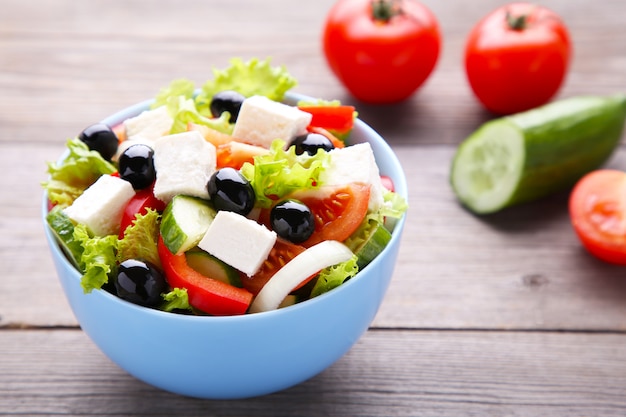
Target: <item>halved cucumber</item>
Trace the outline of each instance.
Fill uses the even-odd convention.
[[[610,157],[620,140],[626,116],[626,94],[609,96],[584,96],[557,101],[529,111],[487,122],[465,140],[459,147],[453,160],[450,179],[453,190],[463,205],[478,214],[492,213],[507,207],[536,199],[570,187],[586,173],[599,167]]]
[[[180,195],[176,195],[167,206],[163,213],[160,230],[164,243],[170,251],[175,254],[180,254],[196,246],[206,233],[216,214],[215,210],[208,201],[195,197]]]
[[[243,287],[238,271],[234,268],[208,253],[199,249],[195,250],[193,249],[186,252],[185,254],[187,262],[190,267],[203,275],[226,283],[241,288]]]

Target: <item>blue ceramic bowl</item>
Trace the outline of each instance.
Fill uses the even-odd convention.
[[[242,316],[216,317],[180,315],[141,307],[125,301],[103,290],[85,294],[80,284],[81,276],[64,255],[49,228],[45,227],[47,238],[59,279],[71,307],[81,327],[102,352],[120,367],[138,379],[161,389],[186,396],[210,399],[232,399],[259,396],[282,390],[300,383],[318,374],[340,358],[352,347],[368,328],[375,316],[390,282],[398,253],[405,218],[397,222],[390,242],[383,252],[355,277],[334,290],[308,301],[279,310]],[[406,179],[397,157],[380,135],[358,119],[350,138],[351,143],[368,142],[372,145],[381,173],[391,177],[399,194],[407,198]],[[149,104],[147,100],[106,118],[103,122],[114,125],[145,110]],[[44,224],[48,198],[44,195],[42,209]],[[288,101],[294,101],[298,96],[291,95]]]

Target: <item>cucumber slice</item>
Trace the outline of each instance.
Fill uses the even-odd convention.
[[[626,94],[609,96],[584,96],[557,101],[529,111],[487,122],[471,135],[459,146],[452,162],[450,180],[453,190],[462,204],[475,213],[480,214],[492,213],[510,206],[534,200],[571,187],[585,174],[599,167],[609,158],[620,141],[626,117]]]
[[[217,213],[208,201],[196,197],[181,195],[176,195],[167,206],[163,213],[160,230],[164,243],[170,251],[175,254],[180,254],[196,246],[205,234]]]
[[[382,224],[374,220],[370,220],[366,226],[362,229],[361,233],[356,233],[357,237],[348,239],[346,245],[353,253],[357,255],[357,265],[360,271],[368,264],[386,247],[391,238],[391,234],[387,228]]]
[[[200,249],[196,250],[192,249],[185,253],[188,265],[193,269],[205,276],[209,277],[240,288],[243,287],[238,271],[234,268],[208,253]]]
[[[81,270],[79,263],[79,260],[83,251],[81,244],[74,239],[74,225],[70,219],[59,206],[55,206],[46,216],[46,220],[56,239],[66,256],[77,270]]]

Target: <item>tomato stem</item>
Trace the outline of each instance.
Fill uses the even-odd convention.
[[[372,13],[372,17],[375,21],[384,23],[388,23],[393,17],[404,14],[404,12],[401,6],[401,0],[371,0]]]
[[[521,14],[516,16],[512,14],[508,9],[506,12],[506,21],[509,28],[515,31],[522,31],[526,29],[528,25],[529,14]]]

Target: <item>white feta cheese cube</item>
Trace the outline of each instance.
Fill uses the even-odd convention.
[[[197,246],[226,263],[250,276],[254,275],[259,269],[268,256],[277,239],[276,233],[256,222],[236,213],[228,211],[218,211],[217,214],[203,238]]]
[[[297,136],[306,132],[306,128],[309,124],[312,117],[311,113],[304,112],[295,107],[280,103],[263,96],[252,96],[243,101],[232,135],[239,140],[263,147],[269,148],[273,140],[280,139],[289,142]]]
[[[103,175],[93,184],[89,187],[69,206],[62,211],[73,221],[86,225],[91,232],[98,236],[104,236],[119,233],[121,219],[126,205],[135,194],[133,187],[129,182],[118,177],[114,177],[110,175]]]
[[[160,137],[168,134],[173,124],[173,120],[165,106],[161,106],[151,110],[147,110],[132,118],[127,119],[123,123],[126,133],[127,140],[133,140],[140,137],[141,138],[149,140],[155,140]]]
[[[209,179],[216,169],[216,151],[215,146],[205,140],[197,130],[177,134],[164,136],[154,142],[154,162],[156,173],[156,179],[154,187],[154,196],[167,204],[176,194],[181,194],[209,199],[207,184]]]
[[[342,185],[354,182],[366,183],[371,185],[369,205],[368,207],[369,211],[378,211],[384,203],[383,195],[384,187],[381,181],[378,167],[376,163],[372,148],[369,143],[362,143],[342,148],[336,148],[330,151],[331,161],[330,166],[321,174],[320,179],[325,185]]]

